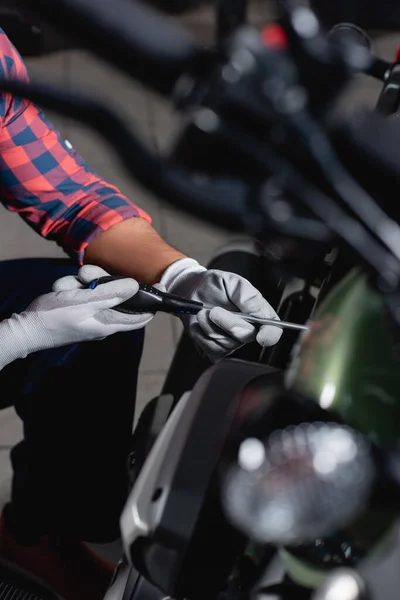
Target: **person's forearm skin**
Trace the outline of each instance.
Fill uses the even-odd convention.
[[[114,274],[127,276],[149,284],[153,284],[159,281],[163,273],[170,264],[185,257],[185,255],[171,246],[161,238],[155,230],[146,220],[139,218],[131,218],[115,225],[106,231],[99,234],[90,242],[86,250],[84,260],[85,264],[95,264]]]

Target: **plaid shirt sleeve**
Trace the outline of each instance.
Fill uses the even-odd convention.
[[[9,211],[17,212],[43,237],[57,242],[72,257],[82,263],[86,247],[97,234],[126,219],[133,217],[141,217],[151,222],[150,217],[120,193],[117,188],[101,180],[81,157],[62,140],[34,103],[0,92],[0,199]],[[0,77],[13,78],[28,82],[27,70],[20,56],[4,32],[0,28]]]

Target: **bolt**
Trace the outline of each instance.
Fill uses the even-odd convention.
[[[235,83],[239,81],[241,77],[241,75],[235,67],[231,64],[229,64],[224,67],[222,71],[222,77],[226,83]]]
[[[292,214],[291,208],[287,202],[283,200],[279,200],[275,202],[270,206],[270,215],[273,220],[277,222],[284,222],[288,221]]]
[[[306,104],[307,98],[306,92],[302,86],[296,86],[289,89],[284,95],[281,101],[281,111],[288,113],[293,113],[298,112],[304,108]]]
[[[254,68],[255,64],[255,59],[251,52],[245,49],[240,49],[235,52],[232,57],[231,62],[232,66],[238,71],[242,73],[248,72]]]
[[[204,132],[209,133],[214,132],[218,128],[219,124],[219,119],[216,113],[210,109],[204,108],[199,110],[195,116],[194,121],[195,125]]]
[[[293,12],[292,17],[292,23],[294,28],[298,34],[307,39],[311,39],[317,35],[319,31],[319,24],[317,19],[311,10],[305,7],[299,7]]]

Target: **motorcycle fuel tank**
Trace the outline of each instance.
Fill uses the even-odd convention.
[[[386,313],[383,298],[369,286],[366,277],[358,271],[353,271],[339,283],[326,298],[315,314],[309,330],[302,335],[296,348],[286,378],[286,386],[313,399],[323,408],[335,414],[351,426],[365,434],[375,443],[394,442],[399,439],[400,425],[400,349],[394,335],[393,327]],[[395,516],[391,512],[367,509],[353,524],[330,540],[319,540],[307,547],[282,551],[282,558],[288,572],[295,581],[309,587],[317,586],[330,568],[341,566],[354,566],[365,557],[375,553],[390,536]]]
[[[366,278],[354,270],[330,293],[315,314],[310,329],[302,335],[287,374],[286,385],[314,399],[322,408],[337,413],[348,424],[366,434],[375,442],[395,442],[400,436],[400,346],[396,343],[389,319],[385,312],[384,301],[378,293],[369,287]]]

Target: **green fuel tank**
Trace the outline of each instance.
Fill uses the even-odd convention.
[[[302,393],[318,402],[320,406],[341,416],[347,424],[363,432],[374,442],[393,442],[400,438],[400,348],[393,335],[393,330],[385,311],[383,298],[369,286],[366,277],[357,270],[349,274],[327,297],[316,312],[309,330],[303,334],[295,350],[286,378],[286,386]],[[345,564],[352,566],[378,549],[389,538],[395,515],[369,510],[338,536],[329,540],[317,540],[312,546],[294,551],[282,550],[282,559],[289,575],[300,584],[310,587],[318,586],[330,568]]]

